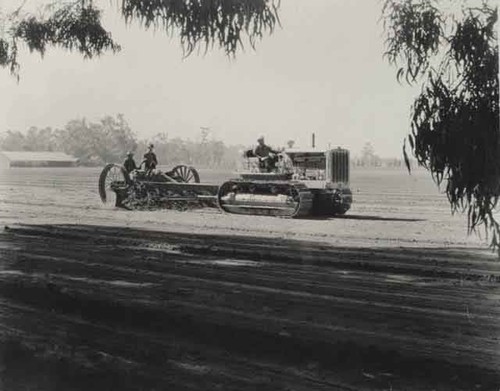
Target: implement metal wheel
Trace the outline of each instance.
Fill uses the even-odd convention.
[[[184,165],[178,165],[172,169],[172,171],[168,175],[172,177],[183,183],[200,183],[199,173],[192,167]]]
[[[107,164],[102,171],[100,175],[98,184],[100,197],[103,203],[107,203],[111,199],[113,198],[113,192],[112,187],[125,186],[130,183],[130,177],[128,173],[123,166],[115,164]]]

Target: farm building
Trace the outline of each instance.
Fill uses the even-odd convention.
[[[21,151],[0,151],[0,168],[25,167],[71,167],[76,166],[78,159],[61,152],[43,152]]]

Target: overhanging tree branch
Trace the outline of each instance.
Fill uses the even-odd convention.
[[[481,7],[470,7],[464,2],[459,14],[443,16],[443,12],[436,8],[436,3],[429,0],[387,0],[384,9],[385,27],[387,34],[387,56],[390,63],[398,67],[397,76],[398,80],[404,75],[408,83],[422,83],[422,91],[412,106],[411,131],[407,138],[411,149],[419,164],[428,169],[438,184],[446,183],[445,189],[453,212],[467,212],[469,232],[483,225],[487,233],[491,233],[491,245],[500,251],[500,227],[494,214],[500,193],[500,146],[498,58],[498,45],[496,27],[498,10],[485,0]],[[404,147],[405,162],[409,158]]]
[[[202,48],[206,51],[216,45],[228,55],[233,56],[238,50],[243,49],[243,37],[247,36],[251,47],[255,47],[256,42],[266,33],[271,33],[279,22],[278,15],[279,0],[122,0],[119,4],[118,9],[127,24],[137,20],[145,29],[163,30],[168,36],[178,36],[185,55],[190,55],[194,50]],[[45,16],[36,16],[22,13],[18,10],[9,15],[9,26],[0,37],[0,66],[9,68],[12,74],[19,76],[18,49],[25,44],[31,52],[37,52],[43,55],[48,47],[60,47],[67,50],[80,52],[86,59],[99,56],[108,51],[115,52],[120,50],[120,45],[114,41],[110,32],[102,25],[102,13],[92,0],[77,0],[68,2],[56,2],[45,8]]]

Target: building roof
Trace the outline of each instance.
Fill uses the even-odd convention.
[[[10,161],[40,161],[63,162],[77,162],[78,159],[74,157],[61,152],[45,152],[23,151],[0,151],[0,154],[7,158]]]

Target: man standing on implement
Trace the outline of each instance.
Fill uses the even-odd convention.
[[[134,157],[134,153],[130,151],[127,153],[127,157],[123,165],[125,169],[129,174],[132,172],[137,169],[137,167],[133,155]]]
[[[144,159],[143,162],[145,166],[145,171],[150,172],[157,168],[156,167],[158,163],[156,155],[153,151],[154,147],[154,145],[153,144],[149,144],[148,148],[148,152],[144,155]]]

